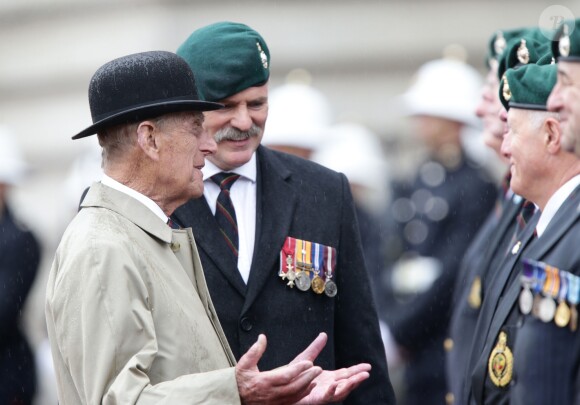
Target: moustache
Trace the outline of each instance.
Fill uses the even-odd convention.
[[[252,137],[259,136],[262,132],[261,128],[254,124],[248,131],[242,131],[236,128],[232,127],[228,127],[221,129],[214,134],[214,139],[216,143],[228,140],[233,141],[240,141],[248,139]]]

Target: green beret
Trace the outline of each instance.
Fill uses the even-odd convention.
[[[501,102],[506,109],[515,108],[546,111],[546,106],[548,98],[556,82],[557,68],[554,63],[542,64],[530,64],[507,70],[500,84],[499,94]],[[547,61],[552,58],[542,58],[542,61]]]
[[[517,28],[519,29],[505,30],[499,30],[494,33],[490,38],[488,42],[488,46],[486,58],[486,65],[490,68],[497,62],[501,59],[501,57],[506,49],[508,41],[515,37],[523,35],[529,28]]]
[[[580,19],[568,20],[563,23],[555,34],[555,39],[552,43],[552,54],[557,61],[580,62]]]
[[[270,54],[266,43],[259,33],[244,24],[231,22],[221,22],[203,27],[193,32],[189,37],[178,49],[176,53],[186,60],[194,73],[201,98],[207,101],[216,101],[225,99],[250,87],[263,85],[268,81],[270,72]]]
[[[549,52],[550,48],[550,41],[545,37],[539,37],[530,30],[526,34],[512,38],[508,43],[506,50],[503,54],[499,62],[498,69],[498,78],[502,78],[506,70],[512,68],[528,64],[536,64],[542,56]]]

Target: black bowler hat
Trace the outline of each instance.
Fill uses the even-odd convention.
[[[100,67],[92,77],[89,87],[89,102],[93,124],[71,138],[77,139],[94,134],[106,127],[126,123],[132,123],[170,113],[182,111],[207,111],[221,109],[223,105],[212,102],[200,101],[193,73],[185,60],[174,53],[163,51],[153,51],[129,55],[111,61]]]

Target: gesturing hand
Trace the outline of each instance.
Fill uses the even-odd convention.
[[[261,404],[278,404],[282,405],[296,403],[311,392],[315,385],[312,381],[322,373],[322,368],[313,366],[312,360],[295,360],[289,364],[270,371],[260,372],[257,365],[266,349],[267,343],[265,335],[260,335],[257,341],[240,359],[235,368],[238,389],[242,403],[246,405]]]

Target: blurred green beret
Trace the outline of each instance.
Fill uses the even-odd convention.
[[[207,101],[216,101],[225,99],[250,87],[263,85],[268,81],[270,72],[270,54],[266,43],[259,33],[246,25],[232,22],[219,22],[201,28],[193,32],[185,42],[178,48],[176,53],[186,60],[194,73],[201,98]]]
[[[498,66],[498,78],[502,78],[506,70],[512,68],[528,64],[534,64],[538,62],[540,58],[550,52],[550,41],[545,37],[535,35],[534,30],[530,30],[523,35],[514,37],[508,43],[507,47],[500,60]],[[535,30],[538,34],[540,30]]]
[[[516,108],[546,111],[546,106],[548,98],[556,82],[557,70],[556,64],[552,63],[545,64],[529,64],[507,70],[500,84],[499,96],[502,103],[506,110],[510,108]],[[541,62],[547,62],[552,59],[543,57]]]
[[[518,36],[522,36],[529,28],[516,28],[518,29],[504,30],[499,30],[494,33],[490,38],[488,42],[488,46],[486,58],[486,65],[490,68],[501,59],[502,56],[507,47],[507,43],[513,38]]]
[[[555,34],[555,39],[552,43],[552,54],[557,61],[576,62],[580,62],[580,19],[568,20],[563,23]]]

